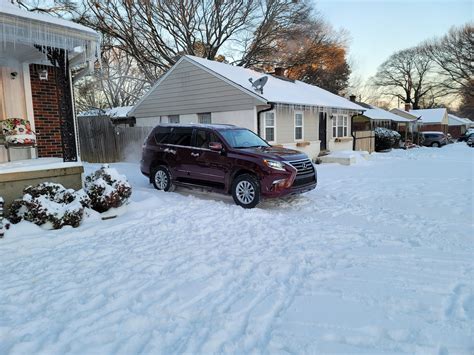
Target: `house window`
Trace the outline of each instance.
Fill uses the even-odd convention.
[[[348,116],[344,115],[334,115],[333,120],[332,118],[333,137],[344,137],[348,136]]]
[[[198,116],[198,122],[201,124],[211,124],[212,122],[211,117],[211,113],[199,113]]]
[[[265,131],[264,129],[265,134],[265,138],[268,142],[272,142],[275,141],[275,116],[274,112],[266,112],[264,118],[264,123]]]
[[[295,131],[294,136],[295,134],[295,140],[302,140],[303,138],[303,113],[301,112],[296,112],[295,115]]]
[[[169,115],[168,118],[168,122],[174,124],[179,124],[180,122],[179,115]]]

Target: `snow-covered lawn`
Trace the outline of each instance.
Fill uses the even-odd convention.
[[[57,231],[44,231],[25,222],[15,226],[0,243],[0,354],[123,353],[276,353],[423,353],[443,354],[474,353],[474,255],[473,198],[474,150],[463,144],[454,144],[441,149],[427,148],[374,155],[370,161],[355,166],[319,165],[319,184],[316,190],[298,197],[265,201],[255,210],[245,210],[234,205],[230,198],[180,190],[173,194],[154,191],[134,164],[114,164],[116,168],[128,177],[134,188],[132,200],[125,214],[107,221],[87,220],[77,229],[67,228]]]

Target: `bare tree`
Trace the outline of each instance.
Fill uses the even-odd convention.
[[[411,48],[399,51],[390,56],[379,68],[374,78],[374,84],[382,89],[382,94],[388,96],[398,98],[406,103],[411,103],[414,109],[420,108],[422,104],[427,104],[426,98],[429,97],[436,99],[442,95],[437,82],[432,76],[433,68],[434,64],[431,58],[427,56],[423,50],[418,47]]]
[[[257,3],[253,0],[219,1],[215,0],[167,0],[145,1],[111,0],[87,0],[81,17],[80,22],[89,26],[114,39],[113,45],[119,48],[135,59],[147,80],[154,81],[166,70],[176,62],[178,56],[184,54],[196,55],[210,59],[214,59],[224,43],[241,31],[245,30],[252,19]]]
[[[435,39],[425,43],[423,48],[430,59],[437,64],[437,73],[441,76],[440,84],[447,94],[452,94],[461,95],[473,90],[468,90],[474,76],[474,68],[473,64],[474,58],[474,24],[470,23],[458,28],[452,28],[446,35],[439,39]]]
[[[134,105],[150,87],[150,83],[145,80],[136,64],[135,60],[127,53],[117,48],[111,48],[106,51],[102,52],[102,67],[92,76],[85,78],[76,85],[76,104],[79,111],[88,110],[92,108],[97,108],[99,109]]]
[[[180,55],[187,54],[194,55],[214,60],[218,57],[222,60],[225,53],[240,53],[239,58],[230,60],[236,65],[249,66],[258,63],[262,52],[269,51],[276,46],[275,40],[300,18],[307,15],[309,7],[304,0],[233,0],[229,1],[217,0],[167,0],[145,1],[113,0],[86,0],[77,20],[115,39],[113,45],[121,49],[134,58],[147,80],[153,82],[165,71],[175,63]]]

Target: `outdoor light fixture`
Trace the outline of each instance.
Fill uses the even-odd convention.
[[[42,80],[48,80],[48,71],[45,69],[38,71],[39,77],[39,79]]]
[[[18,72],[11,72],[10,75],[12,80],[16,79],[17,75],[18,77]]]

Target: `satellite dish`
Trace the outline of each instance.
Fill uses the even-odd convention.
[[[263,88],[267,82],[268,78],[267,76],[262,76],[262,77],[254,81],[252,80],[254,79],[250,78],[248,79],[254,88],[254,90],[260,92],[262,95],[263,93]]]

